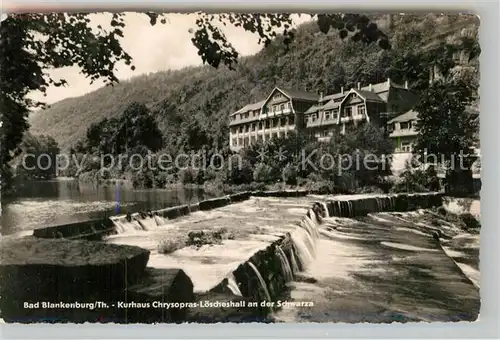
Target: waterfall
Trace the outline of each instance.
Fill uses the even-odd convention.
[[[351,200],[349,200],[348,202],[347,200],[348,208],[348,217],[352,217],[354,216],[353,205]]]
[[[167,220],[164,218],[160,216],[156,215],[153,216],[153,217],[155,221],[157,226],[162,226],[166,224],[167,224]]]
[[[311,239],[313,246],[314,246],[319,237],[318,231],[316,226],[320,224],[312,221],[312,219],[306,216],[304,220],[301,223],[311,237]]]
[[[321,202],[321,206],[322,205],[325,212],[325,217],[331,217],[330,214],[327,203],[325,202]]]
[[[110,218],[115,226],[118,234],[131,233],[135,233],[138,231],[144,231],[143,227],[141,225],[138,221],[133,219],[129,222],[125,216],[114,216]]]
[[[299,223],[301,228],[295,232],[302,234],[301,236],[303,236],[301,238],[306,245],[309,250],[310,253],[313,254],[315,249],[315,244],[316,244],[313,236],[312,231],[309,230],[309,227],[305,221],[304,220]]]
[[[259,280],[261,287],[265,293],[266,301],[270,302],[271,300],[272,302],[271,297],[268,290],[267,285],[260,273],[256,267],[253,263],[249,261],[248,263],[251,268],[252,268]]]
[[[292,247],[290,255],[291,255],[291,261],[292,273],[294,273],[294,274],[299,272],[299,268],[297,263],[296,260],[296,255],[293,247]]]
[[[280,259],[281,264],[283,272],[286,282],[292,281],[293,279],[293,273],[289,262],[283,249],[278,244],[277,248],[278,256]]]
[[[231,291],[234,294],[238,296],[242,296],[242,294],[237,283],[235,278],[233,274],[229,274],[231,275],[227,278],[227,286]]]
[[[148,217],[145,218],[137,219],[137,221],[141,226],[144,229],[142,230],[147,230],[145,231],[152,229],[157,226],[157,224],[154,218]]]
[[[307,265],[314,260],[313,252],[314,248],[314,244],[311,243],[312,241],[310,235],[305,230],[301,228],[297,228],[294,232],[291,233],[291,238],[294,244],[297,254],[299,260],[303,268]],[[309,248],[306,242],[307,240],[311,245]]]

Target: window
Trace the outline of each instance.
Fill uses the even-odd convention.
[[[364,116],[366,112],[365,107],[364,105],[360,105],[357,107],[357,111],[358,115],[362,115]]]
[[[294,119],[296,118],[292,115],[293,116],[290,116],[289,120],[289,124],[292,125],[294,124]]]
[[[285,105],[283,104],[280,105],[280,109],[282,112],[285,108]]]
[[[332,112],[332,119],[336,120],[337,118],[338,120],[338,109],[334,109]]]
[[[311,115],[311,121],[314,122],[318,119],[317,114],[318,113],[315,113]]]
[[[344,117],[351,117],[352,115],[352,107],[346,107],[344,113]]]
[[[412,144],[411,143],[407,141],[403,141],[402,143],[401,141],[401,151],[404,152],[411,152],[412,148]]]
[[[331,112],[329,111],[325,111],[325,120],[330,120],[331,118]]]
[[[237,139],[235,138],[232,139],[232,144],[233,146],[237,146]]]
[[[410,128],[410,126],[409,122],[401,122],[400,125],[400,129],[402,130],[406,130]]]

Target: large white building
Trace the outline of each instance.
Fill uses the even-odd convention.
[[[230,115],[230,147],[232,151],[237,151],[258,141],[265,141],[276,137],[285,136],[291,131],[297,131],[304,130],[315,136],[320,140],[326,140],[336,133],[344,134],[347,128],[365,121],[382,126],[386,124],[387,120],[411,109],[416,102],[417,96],[408,88],[408,84],[402,85],[396,84],[389,79],[383,83],[371,84],[363,87],[358,83],[357,87],[346,90],[342,88],[340,92],[328,95],[318,94],[279,87],[274,88],[268,97],[256,103],[249,104]]]

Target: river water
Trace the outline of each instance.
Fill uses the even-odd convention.
[[[167,207],[183,204],[190,204],[214,197],[200,189],[192,189],[180,188],[164,190],[157,189],[135,190],[125,185],[97,186],[90,184],[83,184],[73,180],[52,180],[50,181],[27,181],[19,185],[16,196],[7,198],[2,197],[2,213],[0,219],[0,234],[5,235],[29,232],[34,229],[44,227],[88,220],[132,212],[161,209]]]

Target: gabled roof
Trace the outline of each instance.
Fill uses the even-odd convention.
[[[247,112],[250,111],[257,110],[261,108],[265,102],[265,100],[257,102],[256,103],[248,104],[242,108],[232,114],[231,115],[231,116],[234,115]]]
[[[320,105],[314,105],[310,107],[305,113],[306,114],[313,113],[318,111],[323,107]]]
[[[346,92],[343,93],[339,92],[341,93],[336,93],[325,96],[324,95],[323,101],[327,102],[333,99],[337,99],[342,98],[346,95]]]
[[[404,122],[412,120],[417,119],[418,115],[418,112],[411,110],[408,111],[388,121],[389,125],[391,123],[400,122]]]
[[[317,94],[304,91],[300,90],[277,87],[278,90],[284,93],[284,94],[292,99],[297,99],[317,102],[319,99],[319,95]]]
[[[355,93],[356,93],[361,97],[368,101],[379,102],[384,102],[382,98],[381,98],[374,92],[364,90],[354,89],[353,89]]]
[[[340,102],[335,102],[332,100],[330,101],[323,106],[323,109],[328,110],[328,109],[332,109],[340,107]]]

